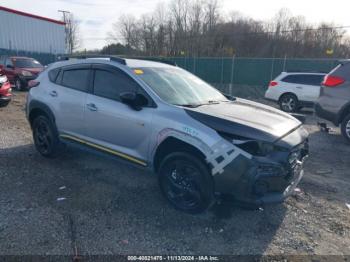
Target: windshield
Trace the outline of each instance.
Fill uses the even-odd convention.
[[[197,77],[190,73],[179,68],[139,68],[134,70],[135,73],[147,84],[148,84],[161,99],[173,105],[190,106],[198,106],[204,104],[213,103],[223,101],[227,101],[227,98],[214,88]]]
[[[33,59],[17,59],[17,58],[13,60],[13,61],[16,67],[21,68],[42,68],[43,66],[37,60]]]

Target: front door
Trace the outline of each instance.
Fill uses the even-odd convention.
[[[93,66],[94,71],[93,94],[89,94],[87,98],[85,111],[87,131],[87,136],[92,142],[117,152],[122,153],[120,156],[142,165],[146,165],[148,149],[152,130],[151,122],[153,114],[156,109],[152,107],[146,107],[139,111],[133,109],[127,105],[121,102],[119,97],[121,92],[141,92],[144,90],[134,80],[123,71],[111,66],[103,65]]]

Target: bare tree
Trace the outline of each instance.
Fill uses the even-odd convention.
[[[71,54],[76,51],[81,46],[82,42],[82,41],[79,35],[79,24],[72,13],[65,14],[65,17],[64,17],[66,25],[66,47],[69,54]]]

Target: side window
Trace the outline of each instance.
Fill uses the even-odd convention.
[[[56,82],[58,75],[59,74],[61,69],[59,68],[55,68],[57,69],[50,70],[48,74],[49,78],[51,82],[56,83]]]
[[[9,58],[7,58],[5,62],[5,66],[13,66],[13,63],[11,59]]]
[[[90,70],[91,69],[73,69],[71,70],[67,70],[63,72],[62,80],[61,81],[61,85],[77,90],[85,92],[87,92],[88,88],[88,81]]]
[[[283,81],[283,82],[299,84],[311,85],[315,85],[316,86],[320,85],[324,77],[323,75],[302,74],[296,74],[294,75],[290,75],[281,80]]]
[[[119,101],[119,97],[120,93],[125,92],[136,92],[138,89],[138,84],[132,79],[124,73],[120,71],[115,70],[111,71],[107,71],[99,69],[95,69],[94,88],[94,94],[102,97]]]
[[[287,76],[281,80],[281,81],[289,83],[299,83],[297,82],[298,78],[297,75],[290,75],[288,76]]]
[[[307,84],[316,86],[320,86],[322,81],[323,81],[324,77],[324,75],[308,75],[307,78]]]

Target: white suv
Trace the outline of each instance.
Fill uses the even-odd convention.
[[[312,107],[317,100],[320,94],[320,86],[325,76],[325,73],[314,73],[292,72],[283,72],[276,78],[270,82],[269,87],[265,94],[266,99],[278,102],[281,109],[286,112],[294,112],[298,110],[303,107]]]

